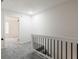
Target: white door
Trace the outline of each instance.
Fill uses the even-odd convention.
[[[5,25],[6,29],[5,27],[5,35],[6,33],[5,37],[12,38],[19,38],[19,18],[17,17],[7,17]]]

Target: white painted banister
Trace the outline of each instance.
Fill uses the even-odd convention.
[[[33,49],[39,53],[40,54],[49,59],[78,59],[78,44],[76,40],[67,39],[63,38],[54,37],[52,36],[38,35],[32,35],[32,37]]]

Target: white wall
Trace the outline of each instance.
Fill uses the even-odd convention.
[[[73,39],[77,39],[77,0],[72,0],[68,2],[66,2],[64,3],[54,7],[55,8],[51,8],[42,12],[39,13],[33,16],[32,23],[33,21],[33,34],[37,34],[48,35],[60,37],[68,38]]]
[[[31,17],[25,14],[20,13],[8,10],[3,10],[2,8],[2,17],[1,15],[2,19],[2,23],[1,21],[2,25],[2,32],[1,30],[2,34],[0,35],[5,36],[3,35],[4,33],[4,29],[3,31],[4,25],[3,26],[4,22],[4,18],[6,18],[3,16],[13,16],[20,17],[20,41],[22,42],[26,42],[31,40],[31,33],[34,34],[39,34],[48,35],[62,37],[70,38],[77,39],[77,0],[72,0],[72,1],[64,3],[54,7],[55,8],[51,8],[45,11],[39,13],[33,16],[31,20]]]
[[[20,21],[20,32],[21,42],[26,42],[31,41],[31,36],[32,24],[31,20],[32,20],[30,16],[23,16]]]
[[[19,13],[14,11],[6,10],[5,9],[2,9],[2,12],[4,12],[4,15],[0,16],[4,18],[4,22],[2,21],[3,24],[5,22],[7,16],[15,16],[15,17],[19,17],[19,19],[20,21],[19,21],[19,37],[20,39],[19,40],[20,40],[20,42],[24,43],[23,42],[28,42],[28,41],[31,41],[31,37],[30,36],[31,35],[31,17],[29,15],[23,14],[22,13]],[[2,36],[3,36],[4,31],[2,31]],[[4,27],[5,28],[5,26],[2,24],[2,27]],[[3,29],[3,28],[2,28]]]

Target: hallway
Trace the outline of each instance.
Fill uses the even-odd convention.
[[[8,42],[2,40],[1,43],[2,47],[1,45],[2,49],[1,47],[1,58],[4,59],[43,59],[41,58],[37,55],[36,56],[35,52],[32,52],[31,42],[25,43],[22,44],[11,41],[12,42],[8,41]],[[14,38],[10,38],[8,39],[13,40],[13,39],[16,40]]]
[[[78,59],[78,26],[78,13],[77,15],[78,9],[78,0],[4,0],[2,1],[1,2],[1,59]]]

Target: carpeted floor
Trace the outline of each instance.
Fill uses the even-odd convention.
[[[33,52],[31,44],[31,42],[22,44],[16,43],[8,43],[10,42],[6,43],[4,41],[2,42],[1,42],[3,46],[1,49],[1,59],[43,59],[41,57],[36,54],[34,53],[36,52]],[[45,58],[44,57],[44,59],[45,59]]]

